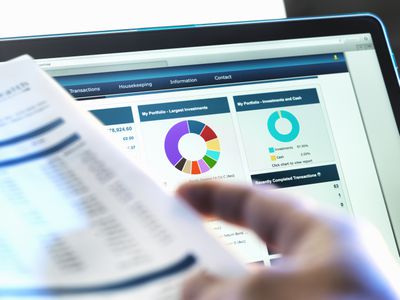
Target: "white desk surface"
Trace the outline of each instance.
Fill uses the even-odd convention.
[[[198,1],[170,0],[166,1],[160,0],[156,1],[114,0],[107,1],[91,0],[69,0],[65,1],[43,0],[1,0],[0,37],[28,36],[33,35],[94,31],[164,26],[211,23],[253,20],[258,20],[287,17],[283,0],[248,0],[244,1],[220,0],[204,0]]]

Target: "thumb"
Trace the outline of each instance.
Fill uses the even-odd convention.
[[[242,300],[281,299],[296,299],[296,294],[291,291],[296,289],[288,289],[287,287],[299,286],[304,283],[300,283],[301,277],[297,276],[295,273],[272,269],[266,270],[264,269],[243,279],[230,279],[226,280],[218,278],[203,272],[198,274],[191,278],[185,283],[182,296],[182,300]]]
[[[182,299],[185,300],[238,300],[239,293],[238,284],[239,286],[240,281],[226,280],[216,277],[204,272],[202,272],[187,280],[183,288]]]
[[[224,281],[217,277],[211,275],[205,272],[199,272],[199,273],[191,277],[185,281],[182,293],[182,299],[185,300],[203,299],[206,292],[207,292],[212,288],[220,284]]]

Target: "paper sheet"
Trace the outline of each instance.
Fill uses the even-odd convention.
[[[199,268],[204,268],[221,275],[242,275],[246,270],[206,233],[200,220],[185,206],[162,189],[118,147],[95,118],[79,107],[69,95],[38,67],[30,57],[0,64],[0,299],[72,298],[97,299],[178,299],[180,282],[190,272]]]

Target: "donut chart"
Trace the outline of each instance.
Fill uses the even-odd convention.
[[[270,116],[267,123],[269,133],[271,134],[273,138],[281,142],[285,142],[286,143],[291,142],[297,138],[300,132],[300,124],[296,117],[291,113],[287,111],[283,110],[279,111],[276,111],[270,115]],[[285,119],[289,121],[291,125],[291,131],[286,134],[280,133],[276,127],[276,123],[281,119]]]
[[[220,156],[220,145],[219,140],[215,132],[208,126],[202,122],[191,120],[187,120],[180,122],[171,127],[166,136],[164,144],[165,152],[168,159],[175,168],[184,173],[195,175],[205,173],[212,169],[217,163]],[[181,138],[187,134],[194,134],[198,135],[203,139],[207,149],[202,159],[196,161],[192,161],[186,158],[180,153],[178,145]]]

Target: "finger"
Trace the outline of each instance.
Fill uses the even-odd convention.
[[[204,272],[201,272],[191,277],[187,280],[185,281],[182,293],[182,299],[186,300],[187,299],[199,299],[209,288],[218,284],[220,280],[219,279]]]
[[[193,277],[185,283],[182,296],[182,300],[234,300],[239,299],[240,289],[239,287],[242,281],[236,280],[236,281],[220,279],[203,272]]]
[[[309,207],[298,201],[288,196],[272,190],[263,190],[242,186],[225,184],[213,182],[207,182],[203,183],[191,183],[183,185],[178,189],[177,193],[187,201],[191,206],[204,215],[210,215],[218,217],[226,221],[253,229],[262,239],[271,245],[276,245],[278,251],[286,252],[297,240],[300,240],[317,219],[315,214],[310,211]]]
[[[202,273],[193,278],[185,284],[182,300],[246,300],[250,299],[254,300],[269,299],[297,299],[296,297],[301,290],[301,286],[307,283],[309,276],[298,276],[298,274],[290,272],[273,270],[265,271],[256,273],[242,280],[224,280],[213,277],[204,273]],[[309,290],[313,290],[311,285]],[[286,288],[290,285],[290,289]]]

